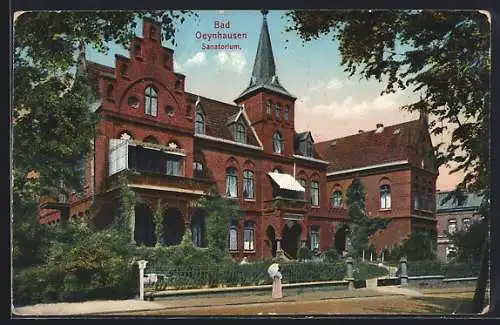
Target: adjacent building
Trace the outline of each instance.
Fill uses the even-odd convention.
[[[463,199],[455,199],[453,198],[447,199],[450,194],[450,191],[437,191],[436,196],[436,214],[438,234],[437,245],[437,256],[440,261],[447,262],[449,253],[453,252],[456,249],[449,239],[448,234],[452,234],[457,231],[468,230],[471,224],[480,218],[477,214],[482,201],[482,197],[474,193],[465,193]]]
[[[435,230],[435,182],[437,176],[425,113],[420,119],[392,126],[377,125],[375,129],[339,139],[316,143],[310,132],[295,132],[295,98],[278,79],[266,17],[263,11],[263,21],[251,78],[247,87],[229,104],[188,92],[184,87],[186,76],[173,70],[174,51],[161,45],[161,27],[149,18],[143,20],[143,38],[136,37],[132,40],[129,58],[116,54],[114,68],[83,60],[79,67],[100,96],[92,108],[100,117],[93,145],[93,151],[82,166],[85,186],[83,193],[72,193],[68,198],[69,215],[74,217],[92,213],[99,227],[109,225],[117,215],[119,191],[118,180],[120,175],[127,173],[129,188],[136,192],[138,200],[134,210],[133,239],[136,243],[152,246],[158,241],[165,245],[179,244],[186,229],[191,229],[194,245],[205,247],[205,213],[193,203],[213,185],[222,195],[238,203],[242,212],[231,221],[228,248],[234,258],[265,259],[280,253],[295,259],[299,247],[308,245],[311,249],[321,251],[332,246],[344,251],[349,222],[346,218],[345,195],[347,188],[354,177],[360,177],[366,189],[366,211],[369,216],[382,216],[394,219],[388,229],[375,235],[372,240],[379,250],[394,245],[415,229]],[[41,223],[55,223],[60,217],[60,212],[53,210],[56,198],[42,199],[39,219]],[[159,204],[164,208],[164,237],[156,239],[153,213]]]

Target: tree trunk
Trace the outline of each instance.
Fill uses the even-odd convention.
[[[489,238],[486,239],[483,245],[480,272],[476,283],[476,287],[474,296],[472,302],[472,308],[471,312],[475,314],[480,313],[484,307],[484,303],[486,291],[487,284],[489,276]]]

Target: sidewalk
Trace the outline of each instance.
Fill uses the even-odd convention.
[[[63,316],[92,315],[118,315],[122,313],[172,309],[187,307],[206,307],[244,305],[301,301],[328,300],[335,299],[364,298],[382,296],[396,295],[403,294],[396,291],[392,292],[381,292],[377,290],[366,288],[353,290],[338,290],[315,292],[307,292],[300,294],[294,294],[288,295],[284,289],[284,297],[280,299],[274,299],[270,298],[271,292],[266,295],[260,294],[261,295],[252,294],[217,297],[205,296],[190,297],[184,296],[174,299],[150,301],[131,300],[117,301],[91,301],[75,303],[67,303],[41,304],[16,308],[12,308],[12,314],[19,316]]]

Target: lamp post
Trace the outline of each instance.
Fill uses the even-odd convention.
[[[141,260],[137,261],[139,268],[140,281],[139,282],[140,290],[140,294],[139,298],[140,300],[144,300],[144,269],[145,269],[148,262],[145,260]]]

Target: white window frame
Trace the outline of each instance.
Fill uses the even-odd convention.
[[[282,135],[277,130],[273,135],[273,150],[275,153],[282,154],[284,150]]]
[[[310,230],[310,248],[312,251],[319,250],[320,244],[320,228],[317,226],[312,226]]]
[[[391,209],[391,186],[388,184],[384,184],[379,187],[380,198],[380,209]]]
[[[253,222],[251,221],[246,221],[244,225],[244,251],[254,251],[255,249],[255,226]]]
[[[332,194],[332,201],[331,199],[332,207],[336,208],[341,207],[342,207],[342,191],[337,189]]]
[[[244,170],[243,175],[243,198],[251,200],[255,198],[254,191],[255,193],[254,186],[254,172],[250,170]]]
[[[310,201],[312,206],[319,206],[320,202],[319,193],[319,182],[317,181],[311,181],[310,194]]]
[[[145,90],[144,95],[145,93],[145,114],[156,117],[157,116],[158,106],[158,93],[156,89],[152,86],[148,86]]]
[[[238,179],[237,172],[236,168],[232,167],[228,167],[230,168],[226,168],[226,196],[230,198],[237,198],[238,196]]]

